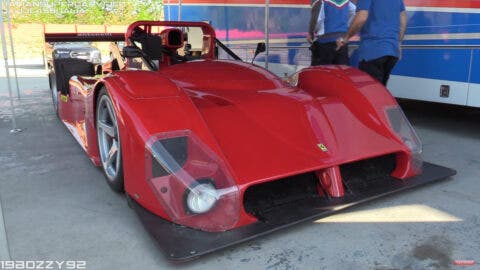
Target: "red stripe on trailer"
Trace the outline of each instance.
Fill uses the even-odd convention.
[[[200,4],[205,5],[203,4],[224,5],[261,5],[265,4],[265,0],[232,0],[228,1],[224,0],[182,0],[181,3],[184,4]],[[269,4],[274,5],[310,5],[312,1],[308,0],[271,0]],[[163,4],[169,4],[176,5],[180,2],[177,0],[165,0]]]
[[[404,0],[404,4],[407,6],[416,7],[431,7],[452,8],[480,8],[480,0]]]
[[[452,8],[480,8],[480,0],[404,0],[405,6],[418,7],[429,7]],[[208,4],[215,5],[264,5],[266,0],[182,0],[182,4],[186,4],[191,5],[191,4],[208,5]],[[271,0],[270,3],[272,5],[310,5],[312,0]],[[163,2],[166,4],[177,5],[179,4],[179,0],[167,0]]]

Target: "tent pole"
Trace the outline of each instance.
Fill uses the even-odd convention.
[[[181,21],[182,9],[182,0],[179,0],[178,11],[178,21]]]
[[[269,14],[270,0],[265,0],[265,20],[264,24],[265,30],[265,35],[266,51],[266,55],[265,68],[268,69],[269,65],[269,47],[270,43],[269,34]]]
[[[20,93],[18,79],[16,61],[15,53],[14,48],[13,37],[11,28],[10,11],[10,2],[11,1],[7,0],[5,1],[6,9],[6,19],[8,27],[10,43],[10,45],[12,57],[14,69],[14,73],[16,86],[17,94],[17,98],[20,99]]]
[[[12,133],[16,133],[20,131],[17,127],[15,113],[14,105],[13,101],[12,90],[10,80],[9,68],[8,63],[8,58],[6,41],[4,27],[5,29],[5,26],[3,16],[3,2],[4,1],[0,0],[0,32],[2,47],[4,61],[6,76],[6,78],[8,85],[10,104],[11,113],[12,125],[12,130],[9,131]]]
[[[168,6],[167,12],[168,10],[168,16],[167,20],[170,21],[171,19],[171,14],[170,16],[171,10],[171,5],[170,0],[167,0]]]

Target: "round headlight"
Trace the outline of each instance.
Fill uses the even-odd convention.
[[[199,214],[207,212],[212,209],[215,204],[217,200],[217,192],[215,186],[210,182],[197,182],[194,186],[190,187],[187,191],[186,198],[186,205],[188,209],[191,213]]]

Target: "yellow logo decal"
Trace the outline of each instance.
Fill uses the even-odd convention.
[[[61,94],[60,97],[61,101],[66,102],[68,101],[68,96],[66,95]]]
[[[317,144],[318,147],[324,152],[328,152],[328,148],[323,144]]]

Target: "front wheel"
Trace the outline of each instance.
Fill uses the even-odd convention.
[[[105,88],[101,88],[97,99],[96,122],[97,135],[100,158],[103,172],[110,187],[117,192],[123,192],[124,190],[123,172],[121,144],[117,118],[112,102]]]

